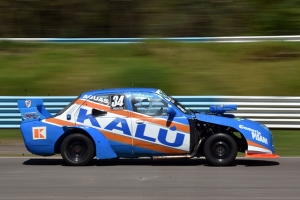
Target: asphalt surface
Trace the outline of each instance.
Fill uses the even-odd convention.
[[[128,159],[110,160],[102,161],[94,160],[90,166],[80,167],[74,167],[66,166],[60,157],[0,157],[0,199],[29,199],[33,200],[38,199],[147,199],[193,199],[252,200],[259,199],[267,200],[300,199],[300,158],[283,158],[271,160],[243,159],[237,159],[234,165],[226,167],[217,167],[209,166],[204,159],[182,160],[165,160],[153,161],[150,159]]]
[[[7,142],[4,143],[0,141],[0,157],[3,156],[16,156],[33,155],[29,152],[28,152],[25,146],[23,141],[19,141]]]

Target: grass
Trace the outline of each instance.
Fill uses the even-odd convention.
[[[298,130],[274,130],[272,131],[274,140],[274,144],[276,148],[276,154],[280,155],[281,156],[300,156],[300,131]]]
[[[131,87],[132,83],[136,87],[156,87],[172,95],[257,95],[300,96],[300,82],[298,76],[300,72],[300,43],[286,42],[262,43],[237,43],[233,44],[217,43],[176,43],[160,41],[151,41],[146,43],[134,44],[53,44],[18,43],[0,42],[0,66],[1,72],[0,77],[1,91],[0,95],[77,95],[87,90],[116,87]]]
[[[274,139],[274,144],[276,148],[276,154],[280,155],[281,156],[300,156],[300,134],[298,130],[272,130],[273,135]],[[21,135],[20,130],[16,129],[0,129],[0,145],[3,144],[12,144],[16,142],[23,142],[22,136]],[[239,156],[244,156],[243,154],[239,154]]]
[[[23,141],[22,135],[20,130],[18,129],[0,129],[0,144],[4,144]]]

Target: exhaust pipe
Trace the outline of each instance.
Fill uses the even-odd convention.
[[[193,152],[191,154],[183,155],[179,155],[163,156],[152,156],[153,161],[154,160],[163,159],[169,159],[184,158],[193,158],[196,154],[202,142],[205,138],[203,136],[203,139],[202,137],[194,148]]]

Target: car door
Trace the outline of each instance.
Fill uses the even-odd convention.
[[[132,92],[130,98],[132,110],[132,120],[133,142],[133,153],[136,155],[142,155],[147,156],[156,155],[179,154],[185,154],[189,151],[190,135],[190,129],[188,120],[180,112],[180,111],[169,102],[154,93],[142,92],[136,93]],[[172,108],[176,113],[175,115],[168,115],[167,112],[168,108]]]
[[[83,125],[90,126],[97,129],[108,139],[110,144],[114,150],[119,156],[123,156],[127,157],[132,155],[132,135],[130,113],[127,109],[126,97],[125,94],[115,93],[110,93],[106,94],[98,94],[92,95],[83,103],[78,112],[78,115],[76,123],[78,125]]]

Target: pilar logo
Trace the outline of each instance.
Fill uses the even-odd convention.
[[[45,136],[47,136],[46,131],[46,127],[34,127],[32,128],[33,138],[35,140],[44,139],[48,138]]]
[[[25,103],[25,105],[28,109],[31,105],[31,100],[26,100]]]

